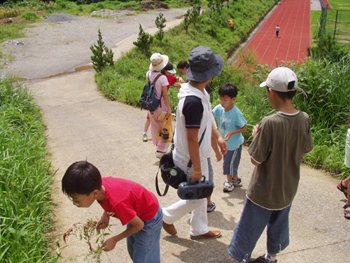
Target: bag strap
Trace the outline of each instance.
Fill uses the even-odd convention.
[[[201,138],[199,142],[199,148],[203,140],[205,132],[206,132],[206,127],[204,131],[202,134]],[[187,167],[190,168],[192,167],[192,162],[193,161],[189,160]]]
[[[155,85],[156,82],[161,75],[164,75],[161,73],[157,75],[152,83],[153,85],[152,89],[153,87],[155,89],[156,88]],[[162,89],[161,91],[161,95],[159,99],[160,101],[160,108],[161,106],[161,101],[162,93]],[[149,79],[149,73],[147,76],[148,80],[148,83],[151,83]]]
[[[159,167],[155,180],[156,190],[159,196],[165,196],[167,194],[169,187],[170,186],[166,184],[166,186],[163,194],[161,194],[159,187],[158,180],[158,176],[160,168]]]

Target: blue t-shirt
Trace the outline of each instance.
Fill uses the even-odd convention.
[[[225,136],[228,132],[237,130],[243,127],[247,122],[243,116],[243,115],[239,109],[235,106],[229,111],[225,112],[224,108],[219,104],[214,108],[213,113],[215,117],[218,121],[218,127],[221,134],[224,138],[225,140]],[[242,133],[240,133],[232,135],[229,141],[227,141],[228,150],[232,151],[236,149],[241,145],[243,144],[244,140]]]

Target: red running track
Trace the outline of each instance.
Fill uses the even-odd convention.
[[[311,46],[310,14],[310,0],[282,0],[275,10],[248,44],[245,50],[253,50],[254,54],[259,59],[258,64],[269,64],[272,68],[276,67],[276,58],[278,61],[278,65],[287,63],[293,60],[300,64],[307,56],[307,47]],[[280,28],[279,37],[276,37],[275,28],[278,24]]]

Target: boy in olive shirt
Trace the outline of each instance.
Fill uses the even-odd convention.
[[[240,220],[234,230],[234,234],[228,252],[233,258],[240,262],[277,262],[275,258],[276,254],[286,248],[289,244],[289,227],[288,223],[291,204],[296,193],[300,177],[300,165],[303,155],[311,151],[313,147],[309,116],[293,107],[292,100],[299,88],[296,74],[287,67],[279,67],[270,72],[266,81],[260,84],[260,87],[267,87],[268,98],[271,104],[278,112],[264,118],[259,124],[254,127],[252,134],[254,138],[248,150],[252,162],[255,166],[250,184],[248,188],[246,201]],[[250,261],[251,254],[258,240],[267,225],[267,253],[254,260]]]

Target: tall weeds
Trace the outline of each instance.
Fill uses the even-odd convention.
[[[45,145],[44,127],[39,110],[26,90],[21,87],[14,87],[10,81],[1,79],[0,84],[0,155],[0,262],[52,262],[54,257],[50,255],[46,234],[52,227],[51,215],[50,186],[52,177],[49,173],[50,163],[46,160],[47,152]]]

